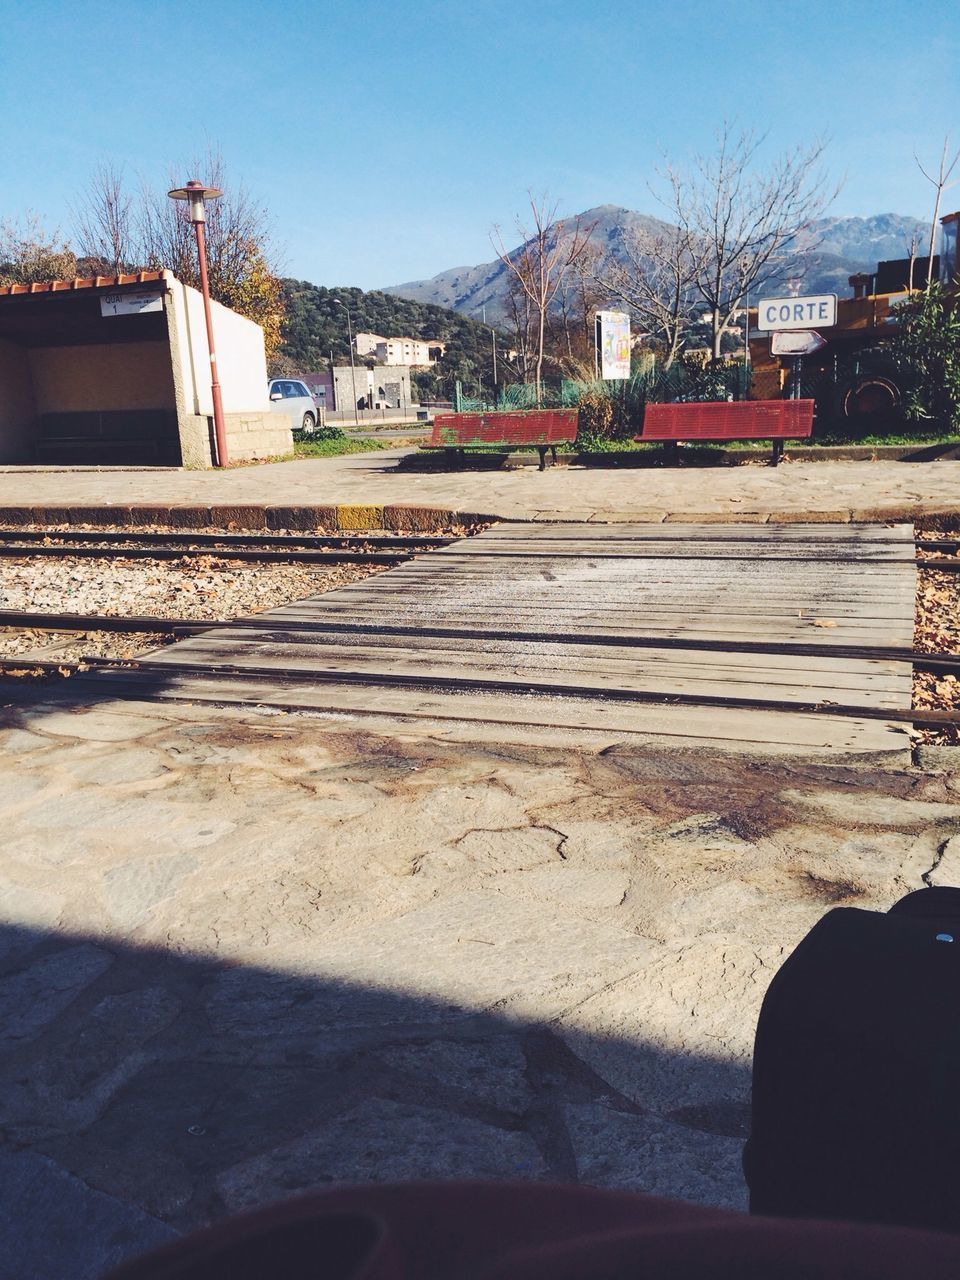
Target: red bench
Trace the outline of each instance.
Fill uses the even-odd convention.
[[[773,465],[777,465],[782,455],[783,439],[806,438],[813,434],[814,400],[761,400],[757,401],[646,404],[642,433],[635,438],[637,442],[662,441],[668,442],[755,439],[773,439]]]
[[[428,449],[440,449],[457,454],[462,462],[467,449],[476,450],[502,451],[519,446],[534,446],[539,454],[541,472],[545,469],[546,452],[549,448],[556,462],[556,444],[575,441],[579,416],[577,408],[553,410],[529,410],[440,414],[435,417],[430,443],[421,447]]]

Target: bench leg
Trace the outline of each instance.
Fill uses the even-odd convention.
[[[772,464],[775,468],[779,463],[781,459],[783,451],[783,439],[775,439],[773,442],[773,449]]]
[[[554,464],[557,462],[557,449],[556,445],[552,445],[551,450],[552,460]]]
[[[545,469],[546,463],[546,446],[537,446],[539,455],[539,469],[542,473]]]

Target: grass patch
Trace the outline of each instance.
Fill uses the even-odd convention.
[[[575,448],[580,452],[599,453],[616,453],[645,451],[651,449],[651,443],[640,444],[634,441],[632,437],[622,437],[616,438],[582,433],[578,436]]]
[[[365,437],[359,438],[333,437],[334,438],[316,439],[303,438],[295,441],[294,448],[296,457],[330,457],[384,450],[397,446],[391,441],[377,440]]]
[[[853,437],[839,433],[826,432],[811,438],[792,438],[784,442],[785,448],[792,450],[832,446],[857,447],[895,446],[900,447],[921,447],[937,444],[960,444],[960,439],[954,434],[945,433],[909,434],[902,433],[874,434]],[[580,451],[604,453],[638,452],[663,446],[664,442],[635,442],[631,439],[609,439],[591,436],[578,438],[577,447]],[[766,450],[772,447],[773,441],[768,439],[747,439],[732,441],[690,441],[688,447],[738,450]]]
[[[827,431],[822,434],[809,439],[792,442],[791,447],[813,447],[827,445],[868,446],[919,446],[944,443],[960,443],[956,434],[944,432],[871,434],[853,437]]]

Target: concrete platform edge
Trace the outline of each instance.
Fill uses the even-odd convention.
[[[7,505],[0,507],[0,526],[76,526],[89,525],[124,528],[141,528],[158,525],[186,529],[222,528],[255,531],[286,529],[301,531],[331,531],[362,530],[428,532],[453,525],[481,525],[500,520],[496,514],[458,511],[450,508],[407,504],[358,504],[274,505],[247,503],[206,505],[157,503],[148,505],[88,504],[74,507],[64,506]]]
[[[476,526],[494,522],[527,523],[530,518],[458,510],[448,507],[412,504],[322,504],[276,505],[257,503],[225,503],[209,505],[158,503],[154,504],[17,505],[0,506],[0,526],[84,526],[141,528],[158,525],[186,529],[222,528],[255,531],[284,529],[329,532],[352,530],[427,532],[455,525]],[[531,518],[544,523],[596,523],[786,524],[923,522],[944,529],[960,525],[960,503],[952,507],[922,502],[892,502],[886,505],[826,510],[737,510],[721,512],[668,511],[646,508],[610,510],[537,510]]]

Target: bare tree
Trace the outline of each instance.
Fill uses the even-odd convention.
[[[914,291],[914,279],[918,245],[916,232],[912,232],[908,246],[909,265],[908,280],[908,293],[912,295]]]
[[[536,348],[535,321],[532,302],[528,294],[523,289],[515,276],[511,276],[508,281],[508,288],[506,302],[515,338],[516,346],[515,366],[521,381],[528,382],[534,367],[534,353]]]
[[[92,260],[92,266],[102,274],[117,274],[132,269],[139,255],[133,222],[133,200],[125,188],[123,170],[104,163],[96,172],[74,215],[77,245],[81,256]]]
[[[77,273],[77,259],[68,242],[63,239],[59,231],[48,232],[36,213],[28,213],[21,221],[5,221],[0,224],[0,284],[29,284],[58,279],[73,279]]]
[[[656,234],[635,229],[623,237],[623,260],[611,262],[598,278],[610,295],[629,308],[644,328],[662,341],[665,353],[664,366],[669,369],[682,349],[686,330],[691,321],[695,298],[693,270],[694,262],[685,233],[678,227]]]
[[[696,157],[688,171],[668,166],[662,175],[668,184],[665,202],[679,228],[681,240],[690,256],[692,285],[710,313],[713,359],[720,358],[722,339],[749,292],[756,292],[782,275],[786,253],[809,236],[811,225],[835,194],[820,166],[826,144],[821,139],[806,147],[784,153],[767,168],[757,168],[757,154],[763,138],[746,131],[735,132],[726,122],[719,131],[715,153]]]
[[[519,289],[519,293],[529,304],[535,344],[533,359],[537,401],[541,403],[547,317],[569,271],[578,261],[586,249],[593,227],[583,227],[579,216],[569,229],[556,218],[557,205],[548,205],[547,196],[535,197],[531,194],[529,201],[533,224],[531,233],[518,217],[516,227],[523,241],[517,250],[507,251],[499,228],[495,227],[491,234],[491,241],[500,259],[511,273]]]
[[[939,225],[940,210],[943,193],[955,185],[960,179],[949,181],[955,167],[960,159],[960,149],[956,152],[948,164],[948,138],[945,137],[936,178],[927,171],[914,153],[915,162],[923,175],[936,189],[936,197],[930,235],[927,277],[927,289],[932,282],[935,243]]]
[[[554,323],[548,327],[548,349],[556,360],[568,370],[581,370],[586,363],[592,365],[595,347],[594,318],[597,310],[607,301],[608,292],[600,279],[600,271],[603,255],[599,245],[591,240],[565,276],[556,298]]]
[[[222,198],[207,203],[206,239],[210,296],[262,325],[268,357],[279,344],[283,308],[267,213],[241,185],[229,181],[221,153],[213,148],[187,166],[171,172],[167,186],[181,186],[186,176],[201,175],[207,184],[224,190]],[[111,270],[169,269],[186,284],[200,286],[194,234],[185,201],[171,201],[165,193],[142,185],[135,196],[126,191],[122,172],[105,165],[96,173],[77,216],[77,235],[84,252]]]

